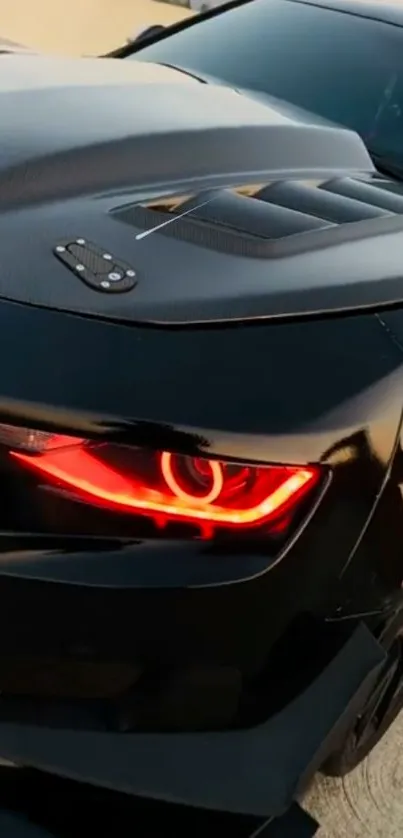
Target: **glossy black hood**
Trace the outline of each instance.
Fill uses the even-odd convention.
[[[0,204],[50,200],[89,194],[93,191],[172,186],[200,179],[200,187],[209,186],[239,176],[241,181],[254,176],[323,176],[361,170],[372,171],[371,160],[354,132],[319,124],[314,116],[296,118],[273,107],[267,107],[229,88],[203,84],[181,71],[154,64],[125,63],[108,59],[68,59],[40,56],[4,55],[0,83],[0,102],[2,114],[0,133]]]
[[[228,192],[252,184],[262,187],[274,181],[316,181],[336,182],[372,176],[375,169],[358,135],[284,106],[258,102],[236,91],[203,83],[178,70],[153,64],[105,59],[68,59],[40,56],[4,55],[0,83],[0,238],[4,268],[0,274],[0,297],[39,306],[130,322],[183,323],[299,315],[384,304],[400,298],[403,227],[399,206],[390,207],[389,193],[372,188],[372,196],[358,199],[365,214],[351,215],[351,197],[342,197],[343,210],[336,223],[322,206],[312,211],[268,199],[264,201]],[[137,279],[126,293],[117,293],[119,286],[85,283],[85,275],[57,259],[57,249],[78,241],[89,243],[129,269]],[[181,196],[187,208],[181,218],[159,205],[174,194]]]

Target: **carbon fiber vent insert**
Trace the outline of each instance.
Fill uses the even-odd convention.
[[[115,218],[137,230],[142,235],[153,232],[211,250],[253,258],[273,258],[317,250],[339,242],[368,238],[401,228],[403,221],[403,194],[392,194],[388,190],[389,181],[376,177],[367,180],[344,178],[323,182],[301,183],[297,181],[282,181],[221,189],[214,189],[190,195],[174,196],[121,206],[111,211]]]

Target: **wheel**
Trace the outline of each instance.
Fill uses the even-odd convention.
[[[348,774],[364,760],[385,734],[403,707],[403,635],[402,618],[400,614],[398,620],[393,622],[379,640],[388,653],[387,658],[372,692],[363,708],[339,749],[330,756],[321,769],[325,775],[335,777],[342,777]]]

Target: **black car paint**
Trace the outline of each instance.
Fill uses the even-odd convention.
[[[343,733],[371,687],[382,662],[382,651],[368,630],[362,625],[345,638],[344,644],[311,685],[284,709],[250,730],[189,732],[173,735],[105,731],[101,736],[88,729],[68,730],[41,727],[36,724],[0,724],[0,733],[3,751],[29,766],[33,765],[72,779],[86,780],[106,789],[111,788],[172,804],[184,802],[193,805],[196,825],[203,809],[213,814],[251,815],[261,821],[244,832],[252,837],[256,830],[272,825],[277,836],[276,826],[288,828],[287,812],[295,799],[300,797],[324,755]],[[317,719],[312,720],[313,708],[318,708]],[[239,822],[234,834],[239,835],[242,829]],[[295,838],[302,838],[303,833],[296,830]],[[294,832],[279,832],[290,838]],[[211,818],[210,832],[216,819]]]
[[[113,191],[108,170],[107,196],[82,187],[80,199],[46,206],[44,194],[34,207],[2,208],[0,226],[6,248],[13,227],[13,248],[24,255],[5,271],[0,309],[0,346],[3,359],[0,390],[0,419],[4,422],[153,447],[265,463],[321,463],[328,476],[297,534],[280,553],[247,540],[229,552],[199,541],[187,546],[127,538],[23,532],[2,513],[0,541],[0,683],[19,675],[34,667],[35,676],[24,695],[0,697],[0,750],[7,758],[134,793],[259,815],[281,813],[299,791],[301,778],[316,769],[356,714],[379,669],[384,653],[373,637],[402,607],[401,413],[403,408],[400,281],[394,296],[369,307],[366,295],[347,315],[323,313],[322,302],[314,313],[277,322],[268,316],[250,323],[212,322],[155,325],[148,317],[124,317],[109,308],[73,311],[64,302],[38,301],[30,292],[30,253],[39,258],[38,282],[80,283],[52,255],[61,235],[92,237],[129,261],[130,229],[108,214],[133,198],[131,182],[123,196],[120,180]],[[51,693],[48,669],[107,665],[118,660],[128,681],[107,683],[92,700]],[[281,741],[290,724],[296,725],[304,748],[296,755],[289,748],[275,782],[268,783],[264,771],[246,784],[244,757],[268,765],[281,751]],[[167,714],[173,692],[187,698],[188,673],[202,680],[197,719]],[[335,698],[309,727],[306,721],[332,684]],[[220,752],[219,779],[209,790],[207,766]],[[352,246],[362,267],[367,242],[358,238]],[[147,283],[146,263],[138,284]],[[393,306],[396,325],[384,308]],[[170,240],[158,237],[161,252]],[[3,156],[3,169],[15,175]],[[171,770],[171,761],[178,759],[178,771]],[[349,245],[340,235],[339,249]]]
[[[374,154],[387,159],[402,171],[401,145],[402,129],[401,119],[403,79],[401,59],[403,40],[403,14],[400,6],[347,0],[248,0],[248,2],[234,2],[200,17],[184,21],[143,43],[118,50],[112,54],[122,58],[165,63],[196,75],[201,79],[274,96],[358,131]]]
[[[381,622],[398,604],[403,565],[396,555],[401,524],[401,505],[397,500],[399,485],[388,478],[400,426],[402,353],[376,315],[304,323],[207,329],[163,330],[109,324],[3,302],[0,307],[2,355],[11,360],[3,371],[0,413],[9,422],[11,414],[25,425],[55,426],[84,433],[154,446],[163,442],[178,451],[210,453],[224,458],[238,456],[254,461],[321,462],[332,467],[333,478],[310,525],[283,559],[270,570],[271,555],[226,557],[203,543],[191,549],[193,566],[187,573],[189,592],[182,591],[183,549],[164,552],[164,543],[127,545],[122,555],[115,542],[102,544],[102,562],[89,584],[102,590],[77,589],[72,623],[69,589],[55,587],[50,599],[47,585],[16,579],[30,574],[13,561],[9,536],[2,537],[9,564],[2,570],[15,580],[1,579],[6,601],[0,618],[8,637],[19,638],[21,654],[45,642],[48,653],[55,653],[62,643],[93,648],[98,656],[117,646],[121,655],[131,656],[133,631],[141,636],[140,654],[160,654],[181,661],[181,657],[235,663],[243,669],[262,669],[270,647],[291,621],[307,612],[329,617],[355,599],[353,611],[378,610],[375,622]],[[381,561],[374,545],[385,533],[379,492],[383,489],[390,501],[387,506],[390,562]],[[156,571],[164,564],[164,585],[175,589],[160,600],[158,622],[150,608],[155,593],[138,589],[162,586]],[[61,551],[62,567],[55,572],[63,577],[63,562],[70,582],[83,582],[85,548],[79,575],[70,575],[65,542]],[[380,506],[355,562],[349,562],[376,503]],[[36,337],[27,356],[18,351],[35,318]],[[54,579],[50,563],[37,560],[32,576]],[[119,588],[120,562],[126,563],[125,590],[107,590],[108,586]],[[27,537],[12,537],[14,551],[27,550]],[[30,603],[39,616],[33,624]],[[114,619],[104,624],[105,609]],[[345,591],[346,568],[351,588]],[[96,542],[86,547],[92,557]],[[48,635],[44,629],[51,623],[54,630]],[[240,613],[250,613],[245,625]],[[71,382],[67,406],[66,383]]]
[[[92,828],[102,830],[107,822],[109,828],[114,828],[116,824],[116,805],[118,801],[119,812],[125,819],[124,836],[128,835],[130,826],[137,828],[139,819],[145,814],[150,827],[160,828],[162,811],[155,805],[134,809],[127,805],[127,801],[117,800],[103,788],[101,795],[94,795],[94,789],[88,790],[85,800],[79,796],[73,783],[64,783],[54,779],[44,784],[38,777],[30,775],[30,784],[33,793],[27,793],[29,781],[18,785],[22,792],[23,802],[27,806],[27,797],[31,804],[28,808],[35,811],[37,822],[44,824],[44,810],[48,808],[48,813],[45,817],[46,827],[36,825],[27,817],[22,817],[11,810],[0,811],[0,827],[7,834],[7,838],[53,838],[59,834],[60,826],[66,830],[66,818],[68,822],[68,831],[73,828],[76,838],[80,838],[84,835],[82,821],[86,818],[90,820]],[[264,838],[282,838],[286,829],[287,838],[313,838],[317,831],[319,824],[295,803],[286,815],[268,824],[264,830]],[[165,805],[164,809],[165,825],[167,817],[179,836],[186,835],[184,829],[186,818],[177,815],[172,824],[172,807]],[[259,820],[249,819],[249,825],[243,823],[240,829],[239,816],[236,831],[237,836],[245,836],[262,825]],[[51,786],[53,804],[49,813],[48,801],[44,802],[46,785]],[[220,826],[226,829],[234,826],[229,817]],[[68,816],[64,806],[67,792],[69,796],[69,809]],[[197,819],[199,826],[204,814],[198,809]],[[36,792],[35,804],[31,801]],[[207,826],[211,832],[211,821]]]

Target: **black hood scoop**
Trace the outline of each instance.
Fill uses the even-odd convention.
[[[167,67],[108,59],[60,59],[12,54],[3,58],[5,72],[0,82],[0,239],[2,250],[0,297],[17,302],[128,323],[149,323],[167,325],[300,316],[390,304],[401,299],[402,199],[382,187],[363,143],[355,133],[317,120],[314,116],[258,102],[236,91],[202,83]],[[91,253],[77,251],[81,241],[90,243]]]

